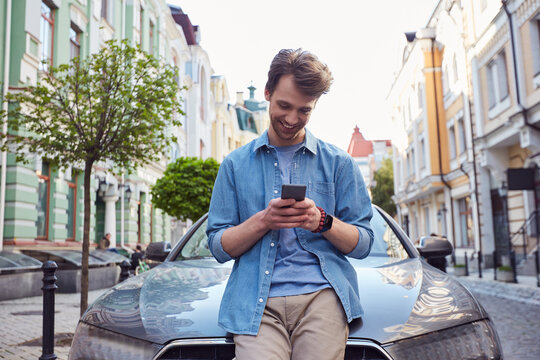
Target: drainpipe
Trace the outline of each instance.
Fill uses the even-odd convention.
[[[527,113],[528,113],[528,109],[522,105],[520,93],[517,63],[516,56],[515,44],[513,24],[511,11],[507,8],[508,0],[502,0],[502,5],[508,19],[510,34],[510,39],[512,51],[513,66],[515,83],[516,93],[516,100],[521,113],[524,119],[524,124],[529,127],[537,131],[540,131],[540,127],[532,123],[529,123]]]
[[[4,46],[4,73],[2,97],[2,110],[7,112],[8,108],[8,104],[4,100],[9,88],[9,78],[10,56],[11,16],[11,9],[12,1],[8,0],[6,6],[6,22]],[[1,163],[0,186],[0,252],[3,248],[4,236],[4,226],[6,185],[7,163],[7,152],[3,151],[1,154]],[[8,128],[6,119],[2,125],[2,133],[7,135]]]
[[[438,99],[437,93],[436,78],[435,70],[434,53],[435,38],[431,36],[431,46],[432,68],[432,74],[434,85],[434,93],[436,117],[437,141],[440,178],[444,185],[449,189],[450,205],[450,211],[451,221],[452,237],[454,248],[456,247],[454,216],[453,201],[451,192],[452,188],[449,183],[445,180],[442,167],[441,140],[439,120]]]
[[[475,140],[473,134],[473,128],[471,112],[471,102],[469,98],[467,98],[469,111],[469,122],[471,134],[471,143],[473,158],[472,160],[474,177],[474,181],[475,205],[478,224],[479,246],[479,250],[481,254],[483,254],[482,233],[480,222],[479,200],[478,183],[478,176],[475,155],[476,157],[475,148]],[[460,169],[468,176],[466,172],[462,168],[461,164]]]

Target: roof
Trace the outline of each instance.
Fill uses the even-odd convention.
[[[372,141],[366,140],[360,132],[358,126],[355,126],[355,128],[347,151],[349,155],[350,155],[354,158],[361,157],[366,157],[373,153],[373,146]]]
[[[198,29],[198,26],[194,26],[191,22],[188,15],[184,13],[180,7],[176,7],[169,4],[170,11],[171,9],[171,14],[175,22],[182,27],[184,35],[189,46],[190,45],[196,45],[197,43],[195,33]]]

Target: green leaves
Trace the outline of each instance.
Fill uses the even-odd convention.
[[[156,183],[151,190],[152,198],[152,203],[158,208],[162,209],[168,214],[184,221],[188,219],[196,220],[208,211],[214,183],[219,169],[219,165],[214,159],[210,158],[203,160],[193,157],[182,157],[169,165],[161,178]]]
[[[383,160],[382,165],[376,172],[374,175],[374,179],[376,182],[376,186],[372,190],[372,202],[380,207],[393,217],[396,213],[396,206],[391,198],[394,193],[393,168],[392,161],[389,157]]]
[[[63,64],[44,73],[38,84],[9,94],[5,97],[12,105],[7,117],[10,133],[1,135],[8,140],[4,147],[21,154],[26,150],[42,154],[63,168],[79,161],[92,162],[110,160],[117,166],[131,170],[138,166],[157,160],[167,149],[173,137],[167,135],[167,128],[181,125],[177,117],[182,114],[181,101],[178,95],[180,90],[175,80],[176,69],[159,61],[139,48],[130,47],[127,40],[120,41],[110,40],[101,51],[84,59],[74,58],[70,64]]]

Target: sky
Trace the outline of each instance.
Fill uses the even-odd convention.
[[[256,87],[255,98],[265,100],[263,91],[271,60],[281,48],[302,48],[315,54],[320,60],[328,65],[334,76],[334,82],[329,92],[320,98],[307,127],[317,137],[347,150],[355,126],[359,127],[365,138],[369,140],[395,139],[399,130],[396,124],[392,124],[386,104],[386,99],[396,72],[399,68],[404,41],[404,33],[418,30],[425,27],[439,0],[270,0],[167,0],[172,4],[180,6],[189,17],[193,25],[198,25],[201,33],[201,46],[207,51],[215,75],[224,75],[227,81],[231,103],[236,102],[236,91],[243,91],[246,98],[250,92],[246,89],[252,83]]]

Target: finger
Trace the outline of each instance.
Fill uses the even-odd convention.
[[[312,200],[308,198],[303,199],[305,200],[295,202],[292,206],[293,208],[306,209],[311,207],[315,207],[315,202]]]
[[[289,207],[293,205],[296,201],[293,199],[287,199],[275,198],[277,199],[272,199],[269,204],[270,206],[280,208]]]

